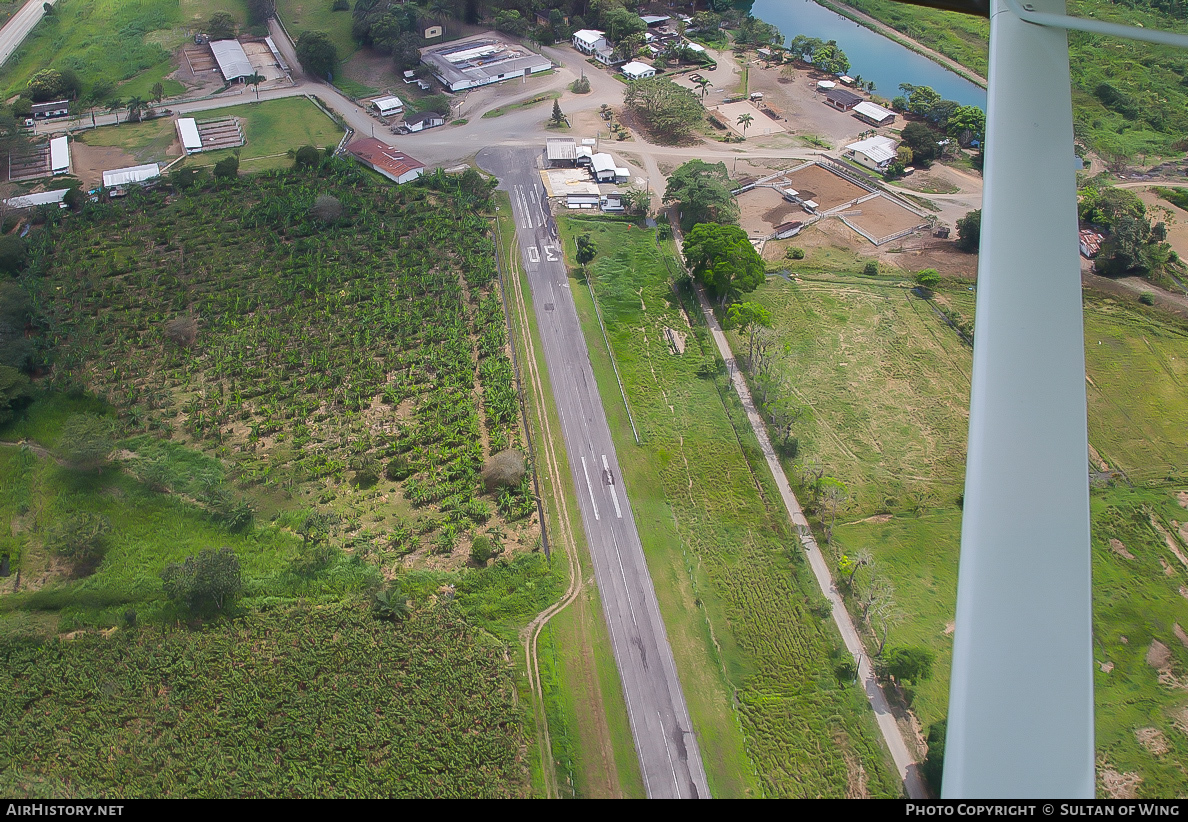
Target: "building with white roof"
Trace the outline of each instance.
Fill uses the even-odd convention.
[[[9,207],[21,209],[56,203],[60,205],[69,189],[60,189],[52,191],[28,194],[4,200],[4,204]]]
[[[379,113],[381,117],[386,117],[402,113],[404,109],[404,103],[397,96],[391,95],[372,100],[372,104]]]
[[[632,61],[622,66],[620,71],[630,80],[636,80],[655,76],[656,72],[654,67],[638,61]]]
[[[159,176],[160,172],[158,163],[149,164],[106,171],[102,172],[103,187],[108,188],[142,183]]]
[[[219,40],[210,42],[211,49],[222,75],[227,83],[239,82],[252,75],[256,72],[240,43],[236,40]]]
[[[889,137],[881,136],[874,136],[845,146],[844,152],[845,156],[866,167],[879,172],[884,172],[897,156],[897,144],[895,140]]]
[[[70,154],[67,136],[61,136],[50,140],[50,162],[51,174],[61,174],[70,172]]]
[[[588,29],[583,29],[575,32],[572,37],[572,43],[575,49],[587,54],[592,54],[601,48],[606,48],[608,44],[603,31]]]
[[[868,101],[865,101],[857,104],[853,108],[853,114],[862,120],[876,126],[885,126],[894,122],[895,118],[895,112]]]
[[[444,45],[421,50],[422,62],[429,66],[439,81],[452,92],[461,91],[554,69],[551,60],[523,47],[509,44],[493,33],[489,32]]]
[[[179,118],[176,122],[177,129],[184,151],[187,155],[198,152],[203,150],[202,142],[196,122],[195,118]]]
[[[615,182],[617,173],[617,169],[612,155],[605,153],[597,153],[592,155],[591,162],[591,170],[596,182]]]

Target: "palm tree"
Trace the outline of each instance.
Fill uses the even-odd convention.
[[[708,86],[714,85],[707,79],[703,77],[695,82],[699,87],[703,100],[706,95]]]
[[[259,102],[259,92],[258,87],[260,83],[264,82],[266,78],[259,74],[254,72],[254,73],[245,77],[245,83],[253,86],[255,90],[257,102]]]
[[[128,119],[137,122],[141,121],[143,112],[147,109],[147,104],[143,99],[137,96],[133,96],[124,103],[129,115]]]
[[[741,125],[743,130],[743,137],[745,141],[745,133],[749,125],[753,122],[754,118],[750,113],[744,113],[738,117],[737,124]]]
[[[428,11],[435,21],[441,24],[443,28],[443,33],[445,30],[445,20],[454,16],[455,10],[455,4],[450,0],[430,0],[428,7]]]
[[[119,122],[118,117],[118,112],[124,108],[124,102],[118,98],[113,98],[109,103],[107,107],[108,112],[115,114],[115,123],[118,127]]]

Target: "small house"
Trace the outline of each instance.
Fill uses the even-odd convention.
[[[614,183],[616,180],[617,170],[612,156],[607,153],[597,153],[592,155],[591,160],[591,172],[596,182],[601,183]]]
[[[895,121],[895,112],[868,101],[863,101],[853,107],[854,116],[872,125],[879,126],[887,126]]]
[[[632,61],[622,66],[620,71],[630,80],[636,80],[655,76],[656,72],[655,68],[639,61]]]
[[[1104,240],[1104,236],[1096,231],[1089,229],[1080,229],[1079,234],[1080,254],[1090,260],[1099,253],[1101,245]]]
[[[795,235],[800,232],[804,225],[803,221],[789,221],[775,227],[774,234],[774,239],[785,239]]]
[[[575,209],[594,209],[598,208],[600,200],[600,195],[596,193],[568,193],[566,196],[566,204],[568,208]]]
[[[885,171],[897,159],[897,144],[895,140],[889,137],[881,136],[874,136],[845,146],[844,155],[862,166],[881,173]]]
[[[601,206],[602,210],[608,212],[621,212],[625,211],[624,196],[622,192],[616,191],[605,193],[602,197]]]
[[[404,118],[403,124],[406,130],[411,133],[419,132],[426,129],[438,127],[445,124],[445,120],[444,116],[435,112],[427,111],[416,114],[410,115]]]
[[[68,116],[69,112],[69,101],[65,100],[36,104],[32,105],[32,116],[34,120],[43,119],[49,119]]]
[[[604,32],[597,30],[584,29],[574,32],[571,40],[574,48],[585,54],[592,55],[600,49],[606,49],[608,45]]]
[[[863,101],[861,97],[853,92],[843,89],[834,87],[825,92],[824,101],[827,105],[844,112],[850,111]]]
[[[381,117],[388,117],[402,113],[404,109],[404,104],[397,96],[391,95],[372,100],[372,105]]]

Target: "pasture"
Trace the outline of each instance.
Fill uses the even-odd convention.
[[[737,402],[728,391],[695,306],[670,288],[676,266],[670,242],[658,247],[654,232],[623,223],[569,218],[559,222],[571,260],[575,235],[590,233],[599,250],[591,268],[593,286],[643,445],[632,437],[585,281],[570,278],[636,519],[714,796],[824,796],[899,795],[893,769],[886,763],[862,693],[834,678],[839,642],[774,497],[774,489]],[[665,339],[666,327],[686,336],[685,353],[677,357]]]
[[[939,655],[932,679],[903,690],[924,728],[945,717],[952,638],[970,367],[970,350],[942,315],[942,309],[961,323],[974,320],[973,294],[959,286],[940,290],[932,303],[911,296],[902,281],[804,272],[797,283],[773,277],[751,297],[773,311],[777,373],[805,414],[797,426],[801,454],[792,472],[804,480],[817,470],[844,481],[848,489],[831,546],[821,545],[833,558],[867,552],[875,563],[856,572],[853,593],[863,597],[875,577],[892,588],[888,644],[929,646]],[[1117,474],[1113,484],[1096,484],[1092,493],[1094,619],[1100,792],[1136,777],[1138,796],[1182,795],[1188,783],[1179,764],[1188,761],[1185,679],[1188,614],[1188,512],[1178,491],[1188,485],[1188,453],[1182,433],[1188,411],[1183,399],[1188,333],[1180,324],[1148,310],[1087,294],[1085,315],[1090,442],[1097,474]],[[868,628],[868,640],[884,626],[876,619]]]
[[[237,149],[226,149],[192,155],[184,162],[189,167],[211,166],[235,151],[239,152],[242,173],[250,173],[267,170],[289,168],[293,161],[290,152],[308,144],[320,148],[337,146],[344,132],[336,123],[310,100],[304,97],[292,97],[259,102],[254,102],[197,112],[193,116],[199,120],[236,116],[242,119],[246,144]]]

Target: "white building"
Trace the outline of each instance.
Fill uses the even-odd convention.
[[[68,173],[70,170],[70,154],[67,136],[56,137],[50,140],[50,161],[51,173],[54,175]]]
[[[644,63],[636,61],[632,61],[621,67],[621,72],[630,80],[636,80],[655,76],[656,72],[655,68]]]
[[[256,72],[240,43],[236,40],[220,40],[210,42],[211,50],[226,83],[233,83],[241,81]]]
[[[845,156],[866,167],[879,172],[884,172],[897,156],[897,144],[895,140],[889,137],[881,136],[874,136],[845,146],[844,152]]]
[[[427,129],[442,126],[445,122],[444,116],[434,112],[422,112],[417,114],[406,117],[403,123],[404,127],[411,133],[415,133]]]
[[[591,170],[594,177],[595,181],[600,183],[607,182],[612,183],[616,181],[617,169],[613,157],[607,153],[595,153],[591,159]]]
[[[583,29],[573,33],[572,42],[574,48],[583,53],[592,55],[597,51],[608,47],[604,32],[597,30]]]
[[[194,118],[179,118],[177,121],[177,129],[186,155],[202,151],[203,149],[201,138]]]
[[[854,106],[853,111],[854,115],[866,122],[876,126],[885,126],[894,122],[895,118],[895,112],[868,101],[864,101]]]
[[[387,117],[400,114],[404,109],[404,103],[397,97],[393,95],[379,98],[372,101],[372,105],[382,117]]]
[[[505,42],[492,33],[488,33],[468,38],[445,45],[421,50],[422,61],[429,66],[439,81],[450,91],[456,92],[500,82],[504,80],[524,77],[555,68],[550,60],[521,46],[514,46]]]
[[[61,189],[52,191],[24,195],[4,200],[4,204],[10,207],[19,209],[32,208],[40,205],[59,204],[64,207],[63,201],[68,189]]]
[[[159,167],[157,163],[123,168],[102,172],[103,188],[109,188],[145,182],[159,176]]]

